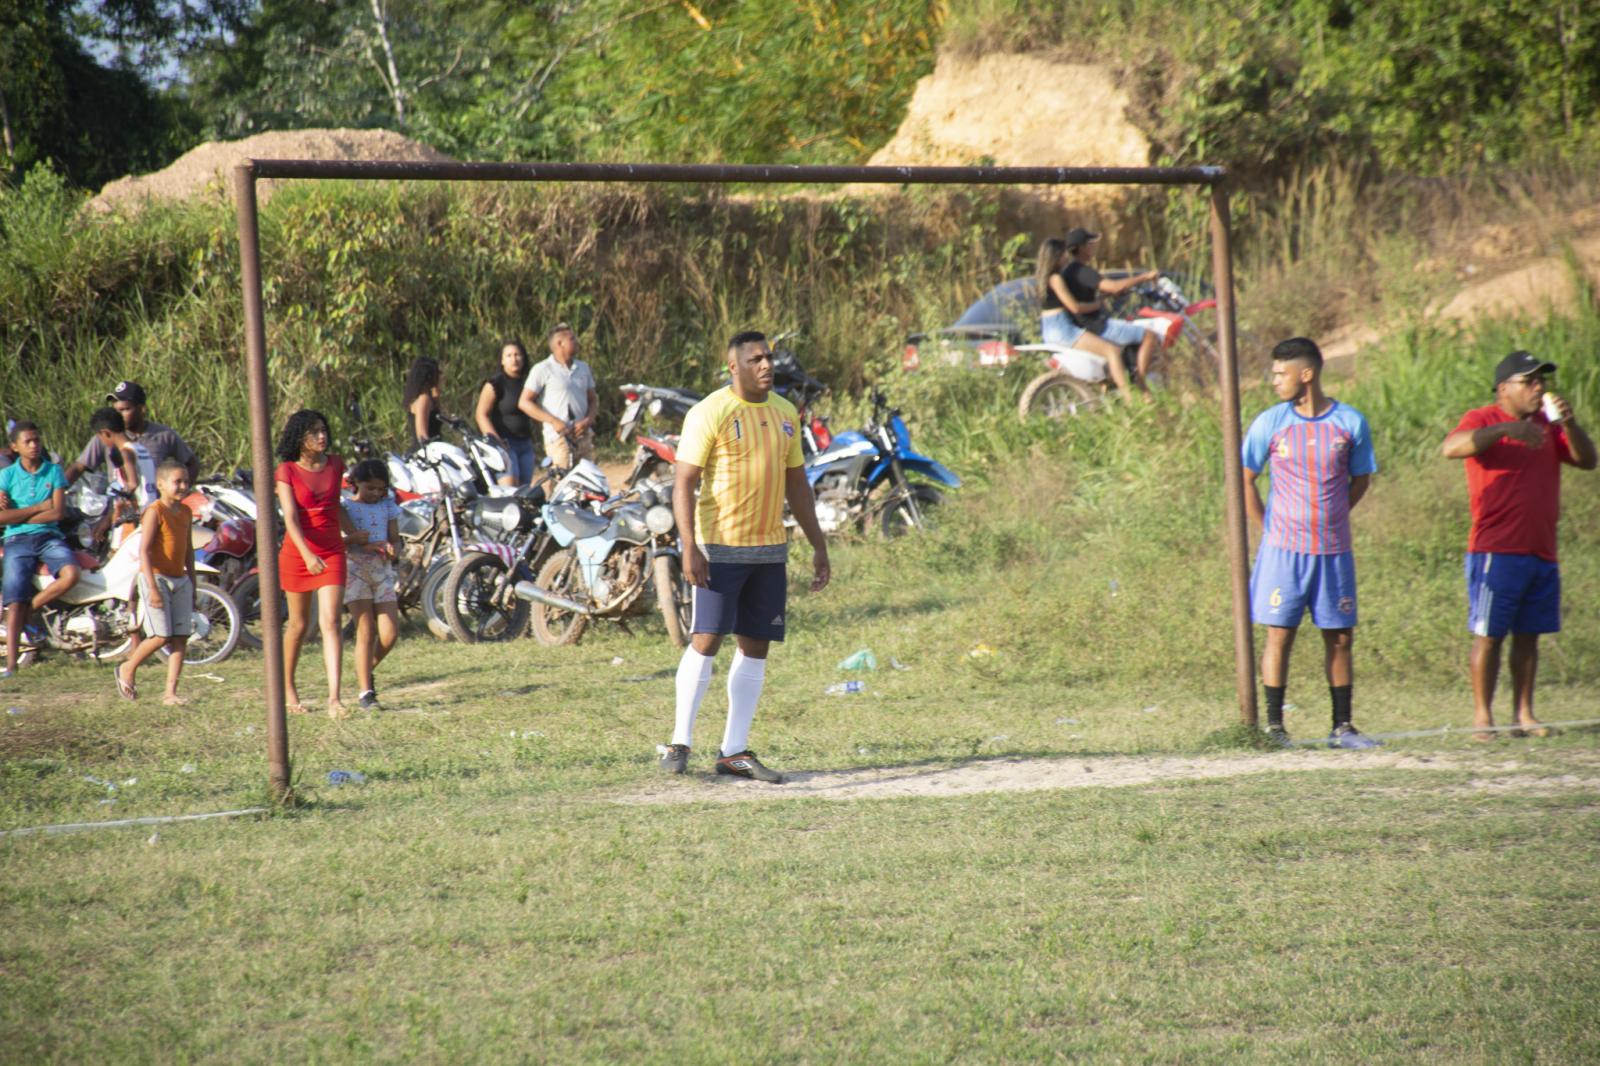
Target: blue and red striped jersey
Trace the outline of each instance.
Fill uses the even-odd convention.
[[[1285,401],[1262,412],[1251,425],[1243,444],[1243,466],[1258,474],[1267,468],[1270,478],[1263,544],[1294,552],[1318,555],[1337,554],[1351,550],[1349,515],[1349,478],[1376,473],[1377,467],[1369,427],[1361,412],[1335,400],[1326,412],[1315,418],[1307,418],[1298,413],[1293,402]]]

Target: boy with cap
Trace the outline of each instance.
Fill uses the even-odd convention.
[[[1062,273],[1065,284],[1075,304],[1086,309],[1080,312],[1069,309],[1069,315],[1074,325],[1109,342],[1119,349],[1130,344],[1140,346],[1136,358],[1137,386],[1141,391],[1148,391],[1145,379],[1159,344],[1158,335],[1129,320],[1109,317],[1100,300],[1101,295],[1117,296],[1138,285],[1158,279],[1161,272],[1153,270],[1119,279],[1105,278],[1090,265],[1101,235],[1078,226],[1066,234],[1065,243],[1070,259]],[[1113,378],[1121,368],[1113,363]]]
[[[147,451],[153,464],[159,466],[167,457],[173,457],[186,466],[191,484],[198,478],[199,469],[196,455],[190,447],[171,427],[150,421],[146,418],[146,392],[138,382],[121,381],[105,397],[105,402],[123,416],[124,430],[128,439],[143,446]],[[111,462],[112,450],[96,433],[89,441],[76,461],[68,465],[65,475],[70,484],[87,470],[97,470]]]
[[[1545,378],[1557,369],[1555,364],[1517,350],[1498,363],[1494,377],[1496,403],[1466,412],[1440,448],[1444,457],[1465,460],[1472,523],[1465,566],[1469,605],[1469,628],[1474,636],[1470,661],[1474,702],[1475,740],[1495,740],[1491,707],[1499,671],[1501,647],[1508,632],[1512,635],[1511,664],[1514,701],[1514,735],[1549,735],[1533,714],[1539,635],[1560,630],[1560,581],[1556,547],[1562,463],[1593,471],[1598,464],[1595,444],[1577,423],[1567,400],[1547,392]]]

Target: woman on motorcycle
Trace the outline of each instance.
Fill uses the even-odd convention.
[[[1068,285],[1068,272],[1086,263],[1089,251],[1099,236],[1079,226],[1064,238],[1050,238],[1044,241],[1039,251],[1036,276],[1041,296],[1041,332],[1044,342],[1089,352],[1106,360],[1109,374],[1119,391],[1129,394],[1130,382],[1122,357],[1120,345],[1100,335],[1094,326],[1108,321],[1095,286]],[[1140,368],[1148,366],[1141,346]],[[1133,279],[1125,287],[1144,279]],[[1141,377],[1140,389],[1146,388]],[[1107,281],[1105,285],[1122,284]]]
[[[442,382],[442,371],[438,362],[430,357],[420,356],[413,360],[406,377],[403,401],[414,445],[439,437],[442,429],[440,402]]]
[[[532,421],[520,408],[519,403],[528,369],[528,360],[524,346],[519,339],[513,338],[501,345],[499,371],[484,381],[480,389],[475,412],[478,429],[485,435],[499,439],[510,453],[513,463],[513,468],[500,478],[502,484],[518,486],[531,483],[537,465],[532,435]]]
[[[340,699],[342,640],[340,623],[346,579],[345,533],[354,531],[341,506],[340,489],[345,470],[342,460],[329,452],[329,431],[326,419],[317,411],[299,410],[290,417],[279,440],[277,455],[282,461],[275,470],[276,493],[286,532],[278,557],[279,582],[288,602],[288,618],[284,643],[285,694],[288,713],[307,713],[298,696],[295,675],[300,650],[311,621],[313,604],[320,629],[328,686],[327,709],[330,718],[345,718],[348,714]]]

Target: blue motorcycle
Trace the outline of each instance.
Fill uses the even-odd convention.
[[[929,481],[951,488],[960,487],[960,478],[941,463],[912,449],[909,430],[899,409],[889,408],[882,392],[871,393],[873,409],[867,425],[858,431],[848,431],[835,436],[825,449],[806,460],[806,475],[816,497],[815,511],[823,533],[864,532],[876,525],[884,538],[894,538],[912,529],[926,529],[930,512],[942,502],[943,493]]]

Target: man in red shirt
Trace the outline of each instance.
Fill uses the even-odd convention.
[[[1539,634],[1560,630],[1560,583],[1556,549],[1561,463],[1592,471],[1597,465],[1596,445],[1576,422],[1568,402],[1546,391],[1545,379],[1557,366],[1520,350],[1499,362],[1495,374],[1496,404],[1468,411],[1441,445],[1444,457],[1465,459],[1472,523],[1465,565],[1469,599],[1469,627],[1474,635],[1471,655],[1475,740],[1495,740],[1491,708],[1504,636],[1510,632],[1515,735],[1550,735],[1533,714]]]

